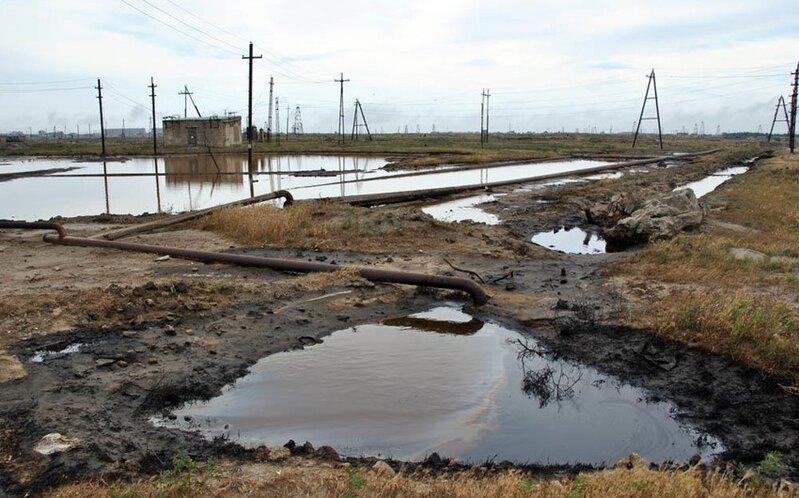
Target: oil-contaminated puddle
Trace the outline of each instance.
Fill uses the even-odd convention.
[[[749,168],[744,166],[737,166],[724,169],[697,181],[676,188],[673,190],[686,189],[692,189],[697,198],[701,198],[714,190],[734,176],[747,172]]]
[[[480,204],[496,201],[497,196],[492,194],[486,194],[484,195],[474,196],[450,201],[422,208],[422,211],[439,221],[452,222],[470,221],[492,225],[496,225],[500,223],[499,219],[495,214],[488,213],[477,207]]]
[[[246,376],[224,389],[219,397],[175,410],[176,420],[153,418],[155,424],[201,431],[208,438],[222,435],[247,447],[281,445],[290,439],[332,446],[344,455],[391,457],[406,460],[420,460],[433,452],[473,463],[508,460],[520,463],[611,463],[634,451],[651,461],[686,460],[696,453],[708,459],[721,448],[718,441],[677,420],[675,406],[665,401],[648,401],[646,392],[624,384],[593,369],[548,355],[538,343],[500,325],[484,322],[447,305],[416,315],[341,330],[302,350],[274,354],[257,362]]]
[[[551,231],[539,233],[533,236],[531,240],[534,243],[553,250],[573,254],[598,254],[606,252],[606,242],[598,233],[590,231],[586,231],[576,227],[572,228],[561,227]]]
[[[43,363],[49,360],[59,358],[71,354],[79,352],[85,344],[81,343],[73,343],[59,350],[53,350],[47,349],[35,351],[33,356],[28,361],[32,363]]]

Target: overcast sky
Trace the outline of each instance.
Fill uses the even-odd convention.
[[[706,132],[769,129],[778,95],[789,96],[791,73],[799,60],[799,8],[795,0],[578,0],[555,2],[520,0],[481,2],[470,0],[336,1],[258,0],[0,0],[4,29],[3,55],[0,60],[0,131],[33,129],[97,131],[99,123],[95,84],[102,77],[107,127],[150,127],[149,80],[155,77],[159,123],[161,116],[183,114],[185,100],[177,93],[187,84],[204,116],[233,110],[247,116],[247,62],[241,59],[251,39],[263,57],[254,67],[255,124],[262,127],[267,118],[269,75],[275,78],[275,96],[280,99],[281,128],[285,128],[286,106],[300,106],[305,131],[332,132],[337,126],[339,87],[332,80],[344,72],[346,121],[351,127],[353,100],[360,99],[372,131],[430,131],[479,131],[482,88],[491,89],[491,131],[630,130],[639,114],[650,69],[655,68],[664,131],[691,130],[704,124]]]

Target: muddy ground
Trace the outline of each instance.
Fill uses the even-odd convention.
[[[8,495],[20,495],[72,480],[95,477],[134,477],[164,468],[180,451],[197,458],[225,455],[251,460],[256,455],[224,440],[208,441],[196,434],[153,426],[149,419],[187,401],[212,397],[265,355],[311,345],[336,330],[429,309],[444,300],[464,300],[466,311],[481,319],[497,321],[542,339],[552,354],[582,362],[651,392],[651,397],[675,401],[685,419],[720,439],[727,450],[722,459],[749,463],[761,460],[767,451],[782,451],[786,462],[799,469],[799,398],[780,389],[781,382],[731,360],[655,339],[647,332],[620,327],[618,317],[625,312],[625,297],[603,273],[608,264],[629,256],[630,252],[585,256],[548,252],[528,242],[533,233],[566,225],[592,228],[583,215],[584,207],[627,189],[645,197],[697,179],[754,154],[748,150],[735,156],[700,160],[669,168],[653,166],[626,174],[622,181],[563,185],[523,191],[511,186],[498,191],[507,194],[485,208],[499,215],[505,224],[495,227],[458,223],[446,239],[425,238],[419,249],[403,247],[377,252],[341,251],[306,248],[240,248],[213,233],[187,228],[133,237],[138,242],[359,265],[369,265],[461,276],[473,271],[483,279],[491,302],[475,309],[461,293],[367,282],[349,272],[306,276],[191,262],[108,250],[55,246],[41,242],[42,231],[0,230],[0,255],[5,273],[0,285],[0,357],[6,376],[0,384],[0,485]],[[90,235],[138,220],[133,217],[84,218],[63,221],[72,235]],[[41,437],[54,431],[82,440],[78,448],[48,457],[31,451]],[[39,363],[29,362],[40,351],[56,352]],[[77,342],[83,345],[75,354],[56,353]],[[666,371],[663,363],[677,365]]]

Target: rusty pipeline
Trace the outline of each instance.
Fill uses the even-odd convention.
[[[0,229],[49,229],[57,231],[60,238],[67,237],[66,231],[62,225],[52,222],[34,222],[16,221],[0,220]]]
[[[268,268],[280,271],[288,271],[304,273],[317,272],[335,272],[346,267],[326,263],[312,262],[226,253],[222,253],[118,241],[69,236],[60,224],[45,222],[0,221],[0,228],[37,229],[51,229],[57,231],[59,235],[47,234],[42,238],[45,242],[69,246],[94,247],[150,253],[209,263],[224,263],[242,266]],[[459,277],[440,276],[418,273],[371,268],[355,267],[360,276],[374,282],[393,283],[458,290],[470,294],[475,305],[485,304],[488,300],[484,290],[474,281]]]

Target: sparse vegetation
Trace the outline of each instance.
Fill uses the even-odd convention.
[[[221,210],[196,223],[199,228],[215,232],[238,243],[251,246],[274,247],[297,247],[362,251],[367,252],[406,251],[415,253],[429,247],[440,247],[458,238],[460,251],[482,253],[490,249],[497,251],[501,249],[534,251],[524,243],[512,242],[500,228],[483,226],[468,227],[473,236],[465,235],[462,228],[445,223],[437,222],[417,209],[405,208],[390,208],[374,209],[355,207],[343,203],[330,201],[300,201],[283,210],[271,205],[263,205]],[[494,240],[502,240],[502,244],[497,244]]]
[[[631,137],[626,135],[555,133],[551,134],[513,133],[495,133],[486,147],[481,147],[479,133],[425,133],[421,134],[391,134],[375,135],[373,141],[364,140],[342,144],[335,135],[316,134],[298,135],[280,143],[254,142],[254,152],[273,154],[331,154],[410,155],[400,159],[404,164],[412,166],[428,166],[447,162],[474,163],[512,160],[543,159],[567,155],[604,155],[609,157],[650,155],[663,153],[653,140],[644,140],[634,152],[629,149]],[[46,155],[55,156],[88,155],[100,156],[100,139],[86,140],[36,140],[15,144],[0,143],[0,156]],[[153,143],[147,139],[107,139],[108,155],[151,155]],[[729,143],[731,141],[713,137],[682,137],[672,136],[667,138],[668,147],[681,151],[698,151]],[[196,147],[169,147],[159,144],[159,154],[194,154],[207,152]],[[246,153],[246,142],[237,146],[213,149],[213,153]]]
[[[734,178],[706,200],[705,204],[718,209],[711,211],[707,231],[697,234],[684,234],[672,240],[653,244],[633,257],[615,266],[611,272],[626,279],[629,287],[643,289],[649,296],[646,303],[648,313],[629,313],[629,320],[637,325],[652,327],[661,335],[733,357],[767,372],[790,377],[799,383],[799,280],[795,274],[799,264],[799,178],[799,162],[785,154],[765,161],[748,174]],[[757,251],[750,256],[735,256],[735,248]]]
[[[109,486],[99,481],[74,484],[61,487],[45,495],[52,498],[70,498],[88,496],[162,497],[177,498],[197,496],[217,497],[240,496],[276,497],[293,496],[338,497],[469,497],[526,498],[545,497],[594,498],[669,497],[682,498],[711,496],[721,498],[770,496],[781,497],[796,496],[797,490],[787,483],[778,483],[758,478],[751,472],[744,478],[715,470],[705,471],[697,469],[657,471],[642,466],[581,473],[574,477],[556,478],[552,477],[534,478],[515,470],[493,473],[479,469],[435,475],[425,471],[388,476],[370,469],[297,465],[252,464],[239,466],[234,464],[207,467],[202,463],[195,468],[178,472],[172,470],[157,477],[133,483],[116,483]]]
[[[767,297],[754,295],[746,291],[731,292],[727,291],[706,292],[680,291],[667,297],[657,305],[653,319],[655,328],[658,334],[690,344],[701,346],[718,353],[722,353],[771,373],[790,376],[799,383],[799,318],[796,313],[785,305]]]

